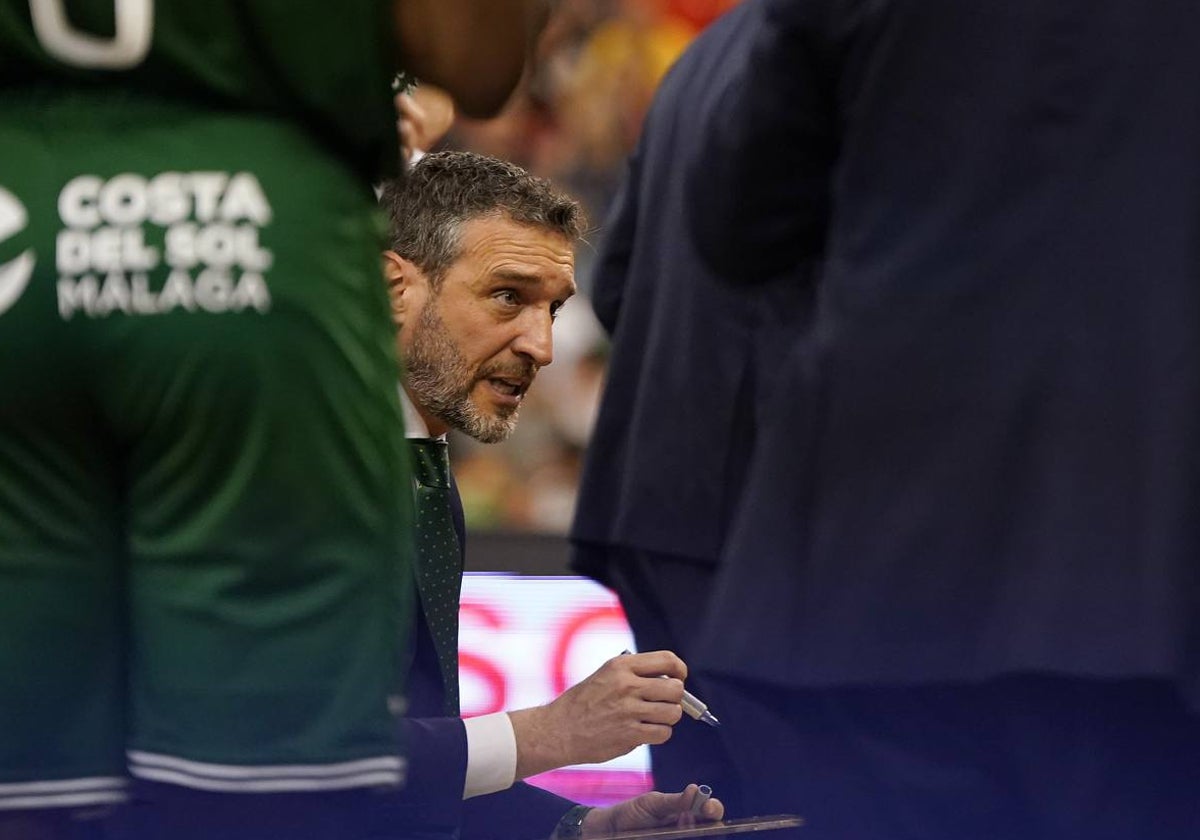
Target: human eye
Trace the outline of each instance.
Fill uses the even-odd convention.
[[[505,288],[494,291],[492,295],[493,299],[502,305],[508,307],[515,307],[521,305],[521,300],[520,296],[516,290],[509,288]]]

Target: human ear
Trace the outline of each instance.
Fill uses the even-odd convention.
[[[413,289],[421,275],[415,264],[391,250],[381,253],[382,272],[387,286],[392,317],[398,327],[403,323],[404,316],[412,307]]]

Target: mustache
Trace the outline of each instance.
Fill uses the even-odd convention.
[[[477,375],[476,379],[498,378],[513,379],[531,383],[541,367],[532,362],[509,362],[505,363],[497,362],[480,369]]]

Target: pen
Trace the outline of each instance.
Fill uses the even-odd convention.
[[[690,814],[694,816],[699,816],[704,805],[712,795],[712,787],[701,783],[698,788],[691,805],[690,810]]]
[[[692,718],[714,727],[720,726],[720,722],[717,717],[708,711],[707,705],[685,689],[681,702],[682,709]],[[627,655],[633,652],[627,649],[622,651],[622,655]],[[661,675],[665,679],[670,679],[665,675]]]

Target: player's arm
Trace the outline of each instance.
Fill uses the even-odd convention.
[[[464,113],[472,117],[492,116],[501,109],[516,86],[555,0],[396,0],[393,7],[406,70],[443,88],[451,95]]]

